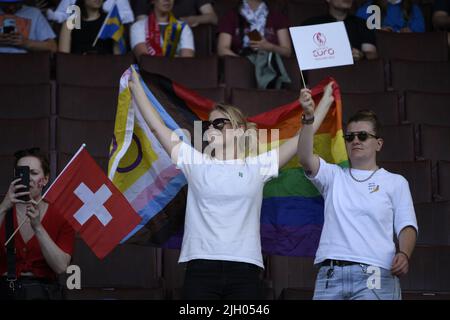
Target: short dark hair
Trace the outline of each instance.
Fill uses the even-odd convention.
[[[39,148],[34,147],[34,148],[25,149],[16,151],[14,154],[15,160],[14,166],[16,167],[18,162],[21,158],[28,157],[34,157],[38,159],[40,161],[43,172],[45,176],[49,176],[50,174],[50,166],[49,161],[46,155],[41,152]]]
[[[374,131],[374,134],[378,136],[378,134],[380,130],[381,125],[375,112],[374,112],[370,110],[364,109],[358,111],[350,117],[347,123],[347,127],[351,122],[355,122],[366,121],[371,123]]]

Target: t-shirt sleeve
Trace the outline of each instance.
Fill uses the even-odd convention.
[[[394,210],[394,228],[397,238],[404,227],[410,226],[414,227],[418,232],[418,227],[414,208],[411,194],[408,182],[404,177],[399,176],[397,183],[393,186],[394,194],[392,197],[392,201]]]
[[[194,39],[192,29],[186,24],[181,34],[179,46],[179,49],[190,49],[195,51]]]
[[[57,37],[56,36],[47,20],[42,13],[38,10],[37,9],[36,18],[35,29],[35,33],[34,33],[36,38],[31,40],[41,41],[45,41],[50,39],[54,39]]]
[[[259,168],[259,174],[263,177],[263,181],[266,182],[269,180],[278,176],[279,166],[279,151],[277,148],[272,150],[261,154],[252,160],[256,160]]]
[[[434,3],[433,10],[434,12],[439,11],[444,11],[450,14],[450,1],[446,0],[435,0]]]
[[[140,43],[145,43],[146,39],[145,26],[147,19],[143,19],[143,20],[138,21],[133,24],[130,29],[130,45],[133,50],[135,46]]]
[[[330,164],[321,158],[319,158],[320,163],[319,164],[319,169],[316,176],[312,177],[308,176],[305,171],[305,176],[311,181],[321,194],[325,194],[329,187],[333,181],[336,174],[337,170],[342,170],[340,167],[334,164]]]
[[[75,231],[67,221],[63,220],[64,221],[61,225],[60,231],[57,238],[56,243],[57,246],[63,251],[71,256],[73,252],[75,239]]]
[[[188,180],[192,172],[193,165],[203,165],[203,154],[198,151],[190,145],[182,141],[178,153],[178,159],[176,164],[177,168],[181,170]]]
[[[272,14],[271,12],[273,24],[274,26],[274,30],[277,31],[281,29],[288,29],[290,26],[289,18],[281,13],[276,11],[275,10]]]
[[[226,33],[232,35],[230,36],[234,36],[236,28],[237,28],[237,20],[236,13],[233,11],[229,11],[228,13],[219,20],[218,28],[217,29],[217,33]]]

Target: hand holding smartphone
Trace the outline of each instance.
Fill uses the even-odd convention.
[[[29,192],[30,178],[30,167],[28,166],[17,166],[14,171],[15,180],[20,178],[21,180],[16,183],[17,184],[25,186],[25,188],[21,188],[20,190],[17,190],[17,193],[22,192]],[[25,201],[29,201],[30,199],[29,195],[23,195],[16,198],[19,200]]]
[[[262,37],[260,33],[256,30],[253,30],[247,33],[247,34],[250,40],[253,41],[261,41],[262,39]]]

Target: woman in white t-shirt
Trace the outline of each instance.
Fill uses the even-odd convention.
[[[171,57],[193,57],[195,52],[193,35],[192,31],[187,23],[177,20],[173,15],[172,11],[174,0],[153,0],[154,9],[152,10],[147,18],[137,21],[131,26],[130,35],[130,41],[133,52],[138,59],[142,55],[162,56]]]
[[[338,300],[347,299],[402,299],[398,277],[408,273],[409,261],[415,245],[418,228],[408,182],[401,175],[390,173],[377,165],[376,156],[383,146],[383,139],[378,136],[380,125],[375,113],[367,110],[361,110],[349,119],[344,136],[350,164],[350,168],[342,168],[338,165],[330,164],[313,154],[313,127],[309,125],[304,126],[299,141],[299,158],[307,176],[323,195],[325,203],[324,224],[318,249],[314,263],[320,266],[316,282],[314,299]],[[314,103],[309,92],[304,92],[302,97],[305,117],[320,125],[321,120],[314,121]],[[328,109],[333,103],[330,85],[322,100]],[[394,232],[398,239],[398,251],[394,241]]]
[[[183,242],[179,262],[188,262],[186,272],[184,286],[184,297],[188,299],[262,299],[263,290],[260,278],[261,272],[264,267],[261,253],[260,218],[264,183],[278,174],[278,169],[287,163],[297,152],[298,136],[291,138],[279,147],[258,155],[254,152],[257,142],[251,139],[257,135],[253,124],[249,123],[238,109],[231,106],[219,104],[209,113],[209,121],[203,122],[205,132],[193,132],[206,138],[208,144],[202,153],[180,139],[161,119],[146,95],[139,81],[137,73],[133,70],[129,85],[134,98],[146,122],[164,148],[171,156],[172,160],[184,174],[188,182],[188,194]],[[319,119],[324,117],[323,108],[318,108],[316,115]],[[245,144],[247,139],[253,142]]]

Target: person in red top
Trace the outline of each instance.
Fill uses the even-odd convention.
[[[74,245],[75,233],[71,226],[66,222],[62,215],[49,204],[41,200],[43,188],[49,183],[49,161],[35,148],[16,152],[15,166],[30,166],[30,187],[28,192],[23,191],[24,186],[19,184],[20,178],[12,181],[5,197],[0,206],[0,240],[2,248],[7,240],[6,233],[6,223],[7,215],[12,213],[14,230],[25,220],[25,222],[13,239],[15,250],[15,273],[18,280],[11,283],[8,272],[8,260],[6,250],[0,250],[0,299],[22,298],[27,299],[42,299],[61,298],[60,289],[57,285],[57,275],[65,272],[70,262]],[[18,200],[22,196],[29,196],[30,201]],[[32,290],[34,295],[29,295]]]
[[[281,56],[288,57],[293,53],[288,29],[289,25],[288,18],[276,11],[269,9],[266,1],[258,0],[241,0],[237,7],[220,19],[218,27],[218,39],[217,50],[219,56],[244,56],[257,50],[262,50],[277,53]]]

